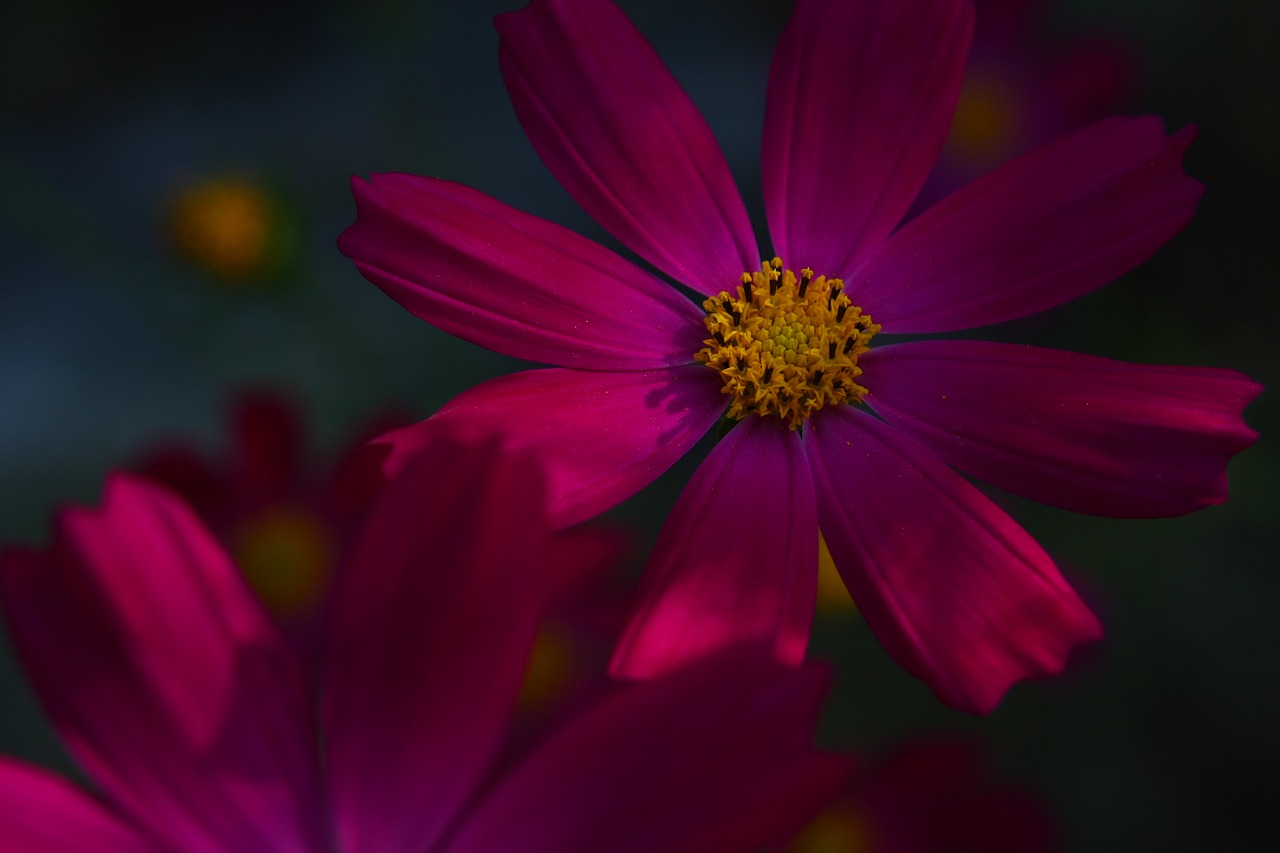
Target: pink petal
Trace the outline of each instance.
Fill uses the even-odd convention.
[[[566,853],[653,851],[752,850],[789,833],[832,799],[848,769],[845,759],[816,752],[810,745],[826,677],[821,668],[790,669],[769,664],[764,654],[719,656],[662,679],[617,688],[563,726],[479,802],[447,849],[453,853],[505,850]]]
[[[319,805],[310,708],[299,666],[219,546],[183,504],[159,488],[122,474],[109,480],[101,511],[71,510],[60,515],[55,543],[47,552],[9,551],[0,560],[0,586],[17,648],[38,693],[73,756],[123,812],[182,850],[317,850]]]
[[[1072,647],[1100,637],[1100,624],[1061,577],[1051,560],[1027,533],[952,469],[891,427],[849,407],[825,410],[810,420],[805,438],[813,470],[822,533],[837,565],[869,627],[901,665],[932,688],[943,702],[969,712],[989,713],[1015,680],[1060,672]]]
[[[818,533],[813,489],[799,436],[775,418],[751,418],[729,432],[702,464],[682,494],[660,536],[647,567],[639,603],[616,648],[610,669],[614,677],[649,678],[742,642],[759,642],[772,647],[780,661],[794,665],[803,659],[816,600]]]
[[[855,3],[800,0],[777,48],[769,81],[763,149],[765,202],[775,250],[793,270],[807,265],[828,276],[846,276],[897,226],[928,175],[947,135],[958,96],[972,28],[972,5],[960,0],[873,0]]]
[[[430,850],[489,766],[503,739],[532,646],[545,590],[541,562],[547,535],[540,474],[529,455],[508,453],[494,440],[463,439],[448,423],[432,422],[432,438],[379,498],[354,549],[336,579],[330,627],[324,713],[329,774],[340,846],[350,851]]]
[[[518,116],[538,154],[574,198],[610,233],[661,271],[710,295],[736,286],[743,271],[758,269],[760,258],[747,213],[719,147],[705,121],[645,39],[612,3],[533,0],[526,9],[498,16],[496,23],[501,35],[500,65]]]
[[[0,757],[0,848],[10,853],[82,853],[87,850],[97,853],[142,853],[158,849],[91,796],[73,785],[43,770]]]
[[[366,183],[354,178],[352,185],[359,211],[357,220],[339,239],[339,249],[354,260],[361,273],[414,315],[451,334],[497,352],[529,360],[583,369],[638,370],[688,362],[705,336],[701,311],[677,290],[593,242],[552,223],[521,212],[472,189],[444,181],[401,174],[379,174]]]
[[[1227,462],[1258,437],[1244,423],[1240,412],[1262,389],[1237,372],[1205,368],[1138,365],[1062,351],[979,341],[928,341],[876,348],[859,360],[865,369],[862,380],[871,391],[868,402],[887,420],[966,473],[1022,496],[1079,512],[1120,517],[1160,517],[1187,513],[1227,499]]]
[[[500,427],[509,431],[513,447],[536,451],[547,470],[549,513],[554,528],[566,527],[592,517],[622,501],[652,481],[678,459],[710,428],[725,406],[719,376],[697,363],[669,369],[645,372],[600,372],[551,369],[518,373],[487,382],[453,399],[431,420],[387,434],[378,441],[394,446],[387,464],[392,471],[400,469],[423,442],[425,425],[443,419],[481,433]]]
[[[1011,320],[1067,302],[1111,281],[1141,263],[1187,224],[1202,193],[1202,186],[1182,173],[1181,158],[1193,135],[1191,127],[1167,137],[1157,117],[1106,120],[1062,138],[1009,163],[952,194],[904,226],[856,276],[849,290],[887,333],[919,333],[949,331]]]

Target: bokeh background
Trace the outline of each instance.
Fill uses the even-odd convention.
[[[170,5],[51,0],[5,6],[0,24],[0,542],[41,543],[56,504],[96,501],[103,475],[177,436],[215,453],[227,444],[225,411],[238,389],[271,386],[298,400],[319,461],[370,418],[393,407],[424,417],[459,391],[518,365],[443,335],[412,317],[363,280],[333,245],[354,214],[349,175],[401,170],[458,180],[616,247],[552,179],[523,137],[500,81],[492,16],[521,2],[401,0],[205,4],[183,11]],[[1078,654],[1062,679],[1016,686],[997,712],[979,720],[940,707],[926,689],[896,668],[850,611],[820,618],[812,653],[836,661],[838,677],[821,736],[827,744],[869,752],[924,734],[959,732],[985,743],[995,773],[1045,798],[1059,825],[1062,850],[1267,850],[1280,842],[1274,815],[1280,754],[1280,576],[1277,572],[1277,409],[1269,391],[1245,415],[1263,439],[1231,464],[1231,502],[1184,519],[1124,522],[1080,516],[997,496],[1047,547],[1105,621],[1107,640]],[[1233,367],[1277,388],[1280,160],[1280,5],[1264,0],[981,0],[978,63],[988,82],[971,103],[954,169],[976,169],[994,150],[1009,155],[1055,123],[1076,124],[1101,114],[1158,112],[1170,127],[1200,126],[1185,167],[1209,189],[1191,226],[1138,271],[1074,304],[981,334],[1138,361]],[[623,5],[709,118],[763,234],[758,165],[764,87],[773,43],[790,9],[782,0],[624,0]],[[0,751],[70,769],[6,648],[0,659]],[[613,515],[648,544],[705,446]],[[218,223],[235,251],[199,238],[201,216]]]

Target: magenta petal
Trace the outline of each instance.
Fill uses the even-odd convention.
[[[528,853],[754,850],[792,832],[833,798],[848,770],[846,759],[816,752],[810,744],[826,679],[821,667],[791,669],[770,664],[764,655],[722,655],[662,679],[617,688],[560,728],[476,806],[447,850],[452,853],[518,850]]]
[[[497,352],[530,360],[583,369],[638,370],[688,362],[705,335],[701,311],[677,290],[593,242],[555,224],[521,212],[472,189],[450,182],[401,174],[376,174],[367,182],[352,180],[359,218],[339,239],[339,249],[354,260],[361,273],[414,315],[451,334]]]
[[[775,418],[751,418],[729,432],[702,464],[682,494],[661,533],[647,567],[638,605],[619,641],[609,669],[617,677],[649,678],[742,642],[760,642],[772,647],[779,660],[793,665],[803,659],[816,600],[818,533],[813,489],[799,436]]]
[[[972,5],[960,0],[872,0],[857,3],[799,0],[777,48],[769,81],[763,149],[764,188],[767,214],[775,250],[793,270],[807,265],[828,276],[846,276],[897,226],[931,170],[949,130],[960,87],[972,29]]]
[[[1187,224],[1202,193],[1202,186],[1182,173],[1181,158],[1193,135],[1191,127],[1167,137],[1158,118],[1110,119],[1075,132],[996,169],[936,204],[898,231],[855,278],[850,287],[858,302],[889,333],[918,333],[950,331],[1011,320],[1067,302],[1109,282],[1141,263]]]
[[[498,16],[496,23],[501,35],[500,64],[517,114],[538,154],[574,198],[609,232],[660,270],[711,296],[737,285],[743,272],[758,268],[760,259],[747,213],[719,147],[705,121],[645,39],[612,3],[533,0],[526,9]]]
[[[430,850],[490,765],[503,738],[533,643],[545,589],[541,562],[547,534],[540,473],[527,454],[508,454],[493,440],[462,439],[447,424],[432,422],[432,436],[408,467],[379,497],[355,548],[337,576],[330,627],[324,711],[328,767],[340,846],[346,850]]]
[[[16,645],[37,692],[72,754],[121,811],[179,849],[317,850],[320,807],[310,706],[299,666],[225,554],[185,506],[160,488],[121,474],[109,481],[101,511],[71,510],[60,515],[55,544],[47,551],[8,551],[0,561],[0,587]]]
[[[157,848],[91,796],[68,782],[42,770],[0,756],[0,848],[10,853],[146,853]]]
[[[432,420],[391,432],[377,441],[394,447],[387,464],[394,471],[403,466],[429,434],[427,424],[445,419],[482,434],[499,427],[509,431],[512,447],[532,449],[547,468],[549,513],[554,528],[566,527],[592,517],[624,500],[657,477],[681,456],[708,430],[725,407],[719,376],[701,365],[692,364],[667,370],[621,373],[549,369],[518,373],[487,382],[451,400]]]
[[[821,529],[838,569],[873,633],[904,668],[930,685],[942,702],[975,713],[989,713],[1015,680],[1060,672],[1071,649],[1102,634],[1097,620],[1062,578],[1047,555],[1024,530],[952,469],[888,425],[847,407],[823,411],[809,421],[806,439],[817,493]]]
[[[1204,368],[1141,365],[1050,349],[975,341],[928,341],[876,348],[862,357],[863,381],[872,392],[867,401],[887,420],[966,473],[1021,496],[1080,512],[1119,517],[1154,517],[1184,514],[1226,500],[1228,461],[1258,437],[1243,421],[1241,411],[1262,389],[1237,372]]]

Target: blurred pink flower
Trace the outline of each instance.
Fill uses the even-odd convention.
[[[1167,137],[1156,117],[1105,120],[1051,143],[988,174],[898,227],[939,154],[957,98],[974,14],[965,0],[800,0],[781,38],[769,81],[763,148],[765,208],[777,258],[764,264],[730,171],[706,123],[647,42],[613,4],[604,0],[534,0],[527,9],[498,17],[501,68],[520,120],[546,165],[596,220],[641,258],[705,298],[701,308],[653,274],[589,240],[455,183],[395,173],[352,182],[360,214],[338,243],[365,276],[414,314],[459,337],[508,355],[558,366],[502,377],[457,397],[432,419],[484,430],[506,424],[517,444],[535,449],[548,467],[552,522],[563,526],[589,518],[635,493],[678,459],[725,413],[738,420],[693,477],[655,546],[636,611],[611,664],[619,677],[648,677],[742,640],[765,640],[788,663],[803,658],[814,607],[820,531],[856,604],[888,652],[952,706],[985,713],[1017,679],[1058,672],[1072,647],[1100,636],[1099,624],[1032,538],[953,468],[1009,491],[1067,509],[1124,517],[1177,516],[1226,499],[1226,462],[1255,439],[1240,412],[1261,389],[1241,374],[1223,370],[1136,365],[1062,351],[966,340],[931,340],[870,347],[875,334],[951,332],[1026,316],[1085,294],[1140,264],[1187,223],[1202,191],[1180,168],[1190,129]],[[422,426],[392,432],[393,467],[412,455]]]
[[[392,408],[370,419],[332,457],[317,464],[311,457],[306,420],[297,404],[284,392],[256,388],[235,394],[228,416],[229,447],[222,453],[209,453],[180,438],[158,442],[131,468],[182,497],[226,549],[259,598],[303,654],[314,660],[323,634],[323,609],[333,572],[386,479],[381,466],[389,448],[369,443],[372,438],[412,420]],[[582,686],[588,671],[603,670],[612,643],[626,616],[620,609],[621,598],[605,600],[602,587],[617,579],[616,572],[633,543],[624,529],[591,522],[551,533],[547,608],[530,663],[521,705],[539,711],[565,689]]]
[[[156,444],[131,468],[166,487],[184,499],[226,548],[270,612],[299,637],[312,633],[319,604],[323,601],[333,569],[385,480],[381,468],[387,449],[368,444],[370,439],[412,419],[390,411],[372,419],[325,464],[315,465],[310,458],[306,421],[295,402],[282,392],[259,389],[242,391],[233,398],[227,423],[231,446],[223,453],[209,454],[186,441],[170,439]]]
[[[626,619],[632,589],[624,569],[637,550],[635,534],[622,525],[590,522],[551,534],[546,604],[519,700],[521,723],[543,725],[549,719],[559,717],[614,685],[606,672],[611,649]]]
[[[377,500],[335,580],[319,706],[307,686],[301,661],[248,591],[227,555],[182,501],[155,485],[126,474],[110,479],[101,510],[65,510],[48,550],[9,550],[0,556],[0,591],[18,652],[68,749],[95,785],[94,793],[15,760],[0,759],[0,847],[8,851],[412,851],[752,849],[793,831],[827,802],[845,778],[845,759],[816,752],[809,742],[826,675],[820,668],[788,669],[763,654],[737,651],[664,680],[616,688],[523,754],[497,763],[534,634],[544,592],[546,529],[540,472],[531,459],[505,457],[493,442],[478,444],[443,435]]]
[[[1130,97],[1139,62],[1132,48],[1116,37],[1097,33],[1078,33],[1059,39],[1050,38],[1041,25],[1051,3],[1046,0],[985,0],[977,4],[973,43],[966,66],[962,88],[948,136],[934,169],[913,208],[920,209],[982,174],[1060,135],[1117,112]]]

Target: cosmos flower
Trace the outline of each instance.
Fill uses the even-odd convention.
[[[212,454],[186,440],[172,437],[149,448],[131,469],[181,497],[226,549],[254,592],[303,655],[317,657],[324,629],[322,612],[339,558],[360,530],[363,517],[386,481],[381,466],[387,449],[368,440],[411,420],[390,408],[363,425],[327,460],[311,459],[306,419],[295,401],[279,390],[243,390],[233,397],[227,418],[228,448]],[[621,594],[610,605],[595,588],[607,584],[634,545],[625,529],[589,522],[552,533],[548,601],[521,698],[531,710],[547,703],[560,689],[607,659],[607,647],[624,619]]]
[[[320,697],[308,689],[302,662],[252,596],[226,554],[183,502],[159,487],[127,474],[110,479],[101,510],[66,510],[48,550],[9,550],[0,556],[0,591],[19,655],[70,753],[96,786],[92,793],[35,767],[0,758],[0,847],[7,851],[414,851],[752,850],[793,832],[829,801],[845,777],[846,760],[814,751],[809,742],[826,677],[821,668],[788,669],[760,650],[737,650],[664,680],[617,687],[520,755],[500,755],[540,612],[546,539],[539,468],[527,457],[507,457],[491,442],[476,444],[445,435],[381,495],[335,581]]]
[[[901,223],[945,140],[958,94],[974,13],[966,0],[800,0],[777,48],[768,85],[762,157],[765,206],[773,249],[764,264],[739,193],[709,127],[650,46],[616,7],[605,0],[535,0],[526,9],[498,17],[501,68],[518,115],[538,154],[579,203],[627,249],[698,296],[698,305],[660,277],[583,237],[453,182],[395,173],[352,182],[359,216],[338,243],[363,274],[411,312],[453,335],[508,355],[556,366],[495,379],[455,398],[432,419],[481,429],[503,424],[548,465],[552,521],[568,525],[610,508],[656,478],[726,415],[730,426],[681,495],[653,551],[634,615],[611,661],[618,677],[649,677],[743,639],[768,640],[783,661],[802,660],[813,615],[820,532],[860,612],[888,652],[950,705],[990,711],[1014,680],[1060,671],[1071,648],[1101,635],[1097,621],[1036,542],[956,469],[1010,492],[1076,511],[1126,517],[1177,516],[1226,499],[1226,462],[1255,439],[1240,414],[1260,388],[1240,374],[1223,370],[1136,365],[1056,350],[964,339],[885,343],[885,335],[955,332],[1039,312],[1096,289],[1142,262],[1188,222],[1202,191],[1180,168],[1191,130],[1167,136],[1156,117],[1107,119],[997,168],[906,223]],[[421,426],[390,434],[394,466],[413,455]]]
[[[315,616],[339,556],[358,528],[359,523],[384,481],[380,466],[385,452],[368,444],[370,438],[411,420],[390,411],[371,420],[325,466],[310,463],[306,420],[294,401],[281,392],[258,389],[241,391],[233,399],[226,422],[230,446],[221,454],[211,454],[187,441],[171,438],[148,449],[132,469],[182,497],[227,549],[269,611],[290,628],[301,627]]]

